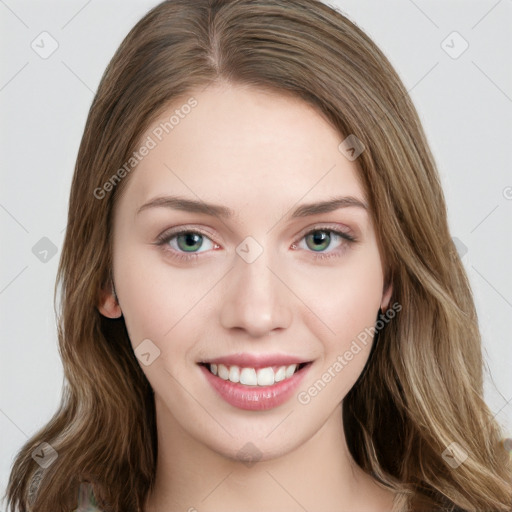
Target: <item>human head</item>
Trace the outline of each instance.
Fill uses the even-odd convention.
[[[112,319],[122,314],[134,350],[156,354],[141,365],[155,393],[160,429],[187,432],[194,441],[227,458],[236,458],[245,444],[256,445],[261,461],[279,457],[307,443],[334,414],[340,423],[327,428],[342,435],[340,403],[360,375],[369,356],[372,340],[364,330],[373,329],[379,309],[387,310],[393,289],[387,284],[370,211],[356,164],[339,150],[340,134],[311,105],[295,97],[244,85],[216,82],[171,106],[141,137],[153,147],[139,164],[116,202],[112,225],[112,267],[118,305],[109,292],[99,310]],[[277,363],[277,356],[311,365],[298,388],[304,393],[331,365],[339,374],[324,394],[309,392],[315,399],[263,403],[265,414],[247,413],[263,406],[252,397],[240,406],[227,405],[207,382],[200,365],[214,361],[235,366],[233,380],[241,369],[259,364],[246,358],[243,365],[232,359],[241,355],[270,358],[261,367],[289,366],[292,361]],[[157,140],[162,126],[177,111],[190,104],[196,104],[167,137]],[[185,229],[197,233],[190,248],[177,232]],[[343,360],[352,343],[355,357]],[[282,423],[283,417],[294,414],[291,423]],[[235,403],[247,396],[247,387]],[[195,211],[186,211],[196,200]]]
[[[379,333],[378,342],[364,375],[345,398],[343,406],[346,435],[356,462],[390,484],[410,490],[417,481],[425,488],[440,490],[463,505],[466,501],[460,490],[465,479],[492,480],[481,455],[493,426],[471,433],[474,445],[470,464],[440,481],[436,472],[441,462],[440,454],[461,423],[467,425],[477,406],[483,418],[486,413],[477,398],[482,386],[481,359],[475,312],[464,271],[449,236],[444,201],[435,165],[415,110],[400,79],[383,54],[355,24],[322,3],[308,0],[278,1],[193,2],[175,1],[161,3],[138,23],[123,42],[106,71],[92,105],[79,152],[71,192],[68,224],[59,271],[59,280],[63,287],[60,341],[65,373],[70,385],[70,403],[81,404],[75,408],[73,428],[77,437],[92,433],[79,414],[93,409],[103,429],[89,453],[107,446],[106,432],[118,432],[130,425],[125,444],[110,445],[109,471],[102,477],[107,487],[132,470],[129,461],[140,460],[140,475],[127,477],[132,498],[150,485],[155,453],[155,434],[150,389],[131,347],[123,321],[104,320],[97,308],[110,284],[112,269],[112,221],[114,206],[132,177],[127,175],[108,191],[105,186],[142,143],[141,137],[174,100],[220,79],[298,97],[318,110],[340,134],[340,142],[352,134],[366,146],[355,162],[367,198],[385,271],[384,281],[392,285],[393,300],[404,306],[400,314]],[[67,458],[61,457],[60,469],[74,466]],[[397,422],[401,436],[388,435]],[[115,403],[117,415],[106,412]],[[396,460],[405,461],[403,468],[396,466]],[[67,446],[65,438],[55,445]]]

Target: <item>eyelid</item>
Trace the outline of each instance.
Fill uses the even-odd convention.
[[[339,232],[355,240],[355,236],[352,229],[348,226],[344,225],[340,225],[339,223],[316,223],[311,226],[306,228],[299,233],[297,240],[301,239],[308,234],[313,231],[321,231],[323,230],[328,231]]]
[[[295,243],[312,231],[323,230],[341,231],[344,234],[353,238],[355,237],[351,234],[353,231],[349,226],[343,225],[345,229],[341,228],[339,223],[316,223],[303,229],[297,236]],[[176,227],[170,228],[159,235],[158,234],[157,240],[165,240],[175,235],[181,234],[184,232],[195,232],[207,236],[214,241],[215,236],[208,231],[193,225],[181,225]]]
[[[339,224],[333,223],[316,223],[302,230],[292,244],[293,247],[309,234],[316,231],[324,231],[334,233],[343,238],[345,243],[354,243],[358,241],[352,233],[351,227],[344,225],[344,230]],[[219,246],[212,234],[202,228],[198,228],[192,225],[183,225],[171,228],[158,235],[155,244],[162,247],[169,242],[169,240],[181,234],[188,233],[196,233],[204,236],[211,240],[214,245]],[[211,251],[198,252],[194,253],[180,252],[173,249],[163,249],[173,258],[185,260],[197,259],[200,255]],[[339,249],[329,252],[324,252],[306,251],[313,255],[313,259],[322,259],[339,256],[339,252],[344,249]]]
[[[189,253],[177,251],[173,249],[165,249],[163,246],[167,244],[172,239],[180,235],[180,234],[191,233],[199,234],[209,239],[214,246],[221,246],[215,240],[213,236],[208,231],[192,226],[182,225],[180,226],[171,228],[158,235],[155,243],[154,244],[163,248],[166,252],[179,259],[189,259],[197,257],[207,251],[192,253],[194,252]]]
[[[187,233],[197,233],[210,238],[213,242],[217,244],[214,239],[214,234],[202,228],[195,227],[194,225],[181,225],[165,230],[164,232],[157,236],[157,240],[164,242],[176,235]]]

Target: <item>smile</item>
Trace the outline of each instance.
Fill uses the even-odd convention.
[[[307,373],[312,365],[312,362],[291,362],[289,357],[271,361],[267,358],[260,359],[235,357],[237,358],[224,358],[222,363],[218,359],[214,362],[202,362],[198,365],[208,383],[221,398],[230,405],[239,409],[258,411],[271,409],[283,404],[288,401]],[[234,364],[235,359],[240,364]]]
[[[248,367],[241,368],[237,365],[211,364],[206,364],[206,366],[212,374],[224,380],[228,380],[233,383],[239,383],[248,386],[272,386],[280,382],[290,378],[298,371],[304,367],[307,363],[293,364],[285,366],[271,366],[259,369]]]

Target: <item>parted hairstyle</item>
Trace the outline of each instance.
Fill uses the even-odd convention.
[[[97,308],[101,290],[109,285],[112,265],[112,213],[117,198],[131,177],[129,173],[99,198],[98,192],[134,153],[152,122],[178,100],[193,91],[219,81],[252,86],[283,94],[291,94],[314,106],[339,133],[340,141],[353,134],[366,146],[355,162],[366,194],[388,280],[393,286],[392,300],[403,306],[401,312],[378,333],[365,369],[342,403],[346,439],[353,458],[367,472],[400,496],[400,510],[444,510],[499,511],[512,510],[511,466],[502,431],[483,399],[483,357],[477,317],[468,279],[449,233],[445,203],[437,170],[415,107],[394,68],[370,38],[341,12],[317,0],[167,0],[150,10],[126,36],[104,73],[90,109],[79,149],[71,188],[67,226],[55,288],[55,299],[60,353],[65,371],[61,405],[51,420],[21,447],[14,461],[6,494],[10,511],[67,512],[76,508],[81,483],[90,481],[102,509],[120,512],[140,512],[155,479],[157,447],[154,395],[132,349],[123,318],[113,320],[102,317]],[[59,454],[50,466],[43,470],[30,454],[45,441]],[[443,453],[455,441],[468,457],[455,469],[445,461]]]

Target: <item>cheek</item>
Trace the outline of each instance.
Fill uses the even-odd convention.
[[[141,367],[152,384],[152,379],[159,378],[157,370],[162,365],[176,373],[181,371],[179,367],[183,358],[188,359],[195,346],[195,340],[200,339],[206,307],[211,299],[206,296],[212,287],[211,276],[198,279],[198,275],[168,266],[156,250],[138,249],[114,252],[115,279],[118,284],[118,294],[127,330],[132,346],[137,354],[137,347],[148,338],[160,351],[156,365]]]
[[[185,276],[177,272],[173,272],[160,262],[148,262],[148,256],[141,251],[125,251],[120,259],[114,259],[115,278],[118,283],[118,294],[128,335],[142,370],[155,392],[163,391],[171,408],[180,406],[180,400],[184,400],[177,382],[183,380],[181,364],[189,349],[190,339],[196,336],[195,330],[199,324],[192,321],[194,304],[198,302],[198,287],[192,286]],[[150,352],[151,360],[148,365],[144,364],[141,354]],[[168,389],[175,390],[170,394],[164,392]]]
[[[353,340],[367,329],[374,326],[382,298],[383,280],[380,257],[377,250],[370,250],[354,254],[349,264],[330,269],[324,276],[325,286],[318,287],[318,279],[315,286],[309,285],[310,291],[305,293],[311,297],[310,304],[318,317],[310,322],[317,322],[316,332],[322,323],[322,332],[326,332],[328,336],[322,336],[325,346],[324,348],[329,358],[333,357],[332,352],[341,353],[347,350]],[[366,346],[362,345],[362,353]],[[309,326],[313,330],[313,323]],[[330,327],[325,331],[325,326]]]
[[[134,348],[144,339],[148,338],[158,343],[180,318],[184,313],[184,302],[180,295],[181,283],[171,280],[171,273],[161,272],[161,265],[152,264],[143,251],[132,251],[128,249],[118,253],[114,252],[114,266],[117,291],[128,333]]]
[[[330,274],[329,285],[321,293],[317,292],[313,301],[315,312],[319,312],[320,320],[311,320],[308,327],[322,342],[322,353],[317,371],[301,389],[297,397],[300,404],[315,407],[319,415],[324,411],[329,411],[342,401],[359,377],[368,359],[371,350],[375,323],[382,296],[383,279],[378,252],[359,253],[357,258],[344,268],[340,268]],[[324,329],[326,324],[330,330]]]
[[[374,244],[368,243],[364,250],[356,251],[342,264],[315,268],[301,269],[288,281],[303,299],[304,305],[296,303],[298,310],[305,306],[304,315],[299,315],[311,331],[318,333],[320,339],[329,340],[327,344],[339,350],[367,327],[373,326],[382,296],[383,279],[379,254]],[[114,250],[114,265],[116,286],[128,332],[134,348],[145,338],[153,339],[160,344],[172,337],[173,333],[179,332],[183,318],[185,325],[191,309],[202,309],[206,302],[203,297],[209,286],[190,279],[190,274],[166,266],[155,250],[148,258],[148,250],[130,250],[130,246],[119,237],[115,247],[125,247],[121,250]],[[293,316],[299,311],[292,311]]]
[[[318,371],[314,381],[319,382],[318,386],[305,391],[305,399],[322,394],[316,400],[318,408],[324,406],[328,409],[342,400],[358,379],[369,357],[373,338],[373,329],[382,297],[383,278],[379,253],[376,249],[359,252],[344,265],[340,265],[336,270],[330,269],[330,273],[326,275],[328,285],[321,291],[317,290],[313,304],[323,323],[316,322],[316,327],[310,324],[309,329],[314,329],[323,346]],[[326,393],[318,392],[325,386],[330,390]],[[329,331],[325,329],[324,324],[329,326]]]

